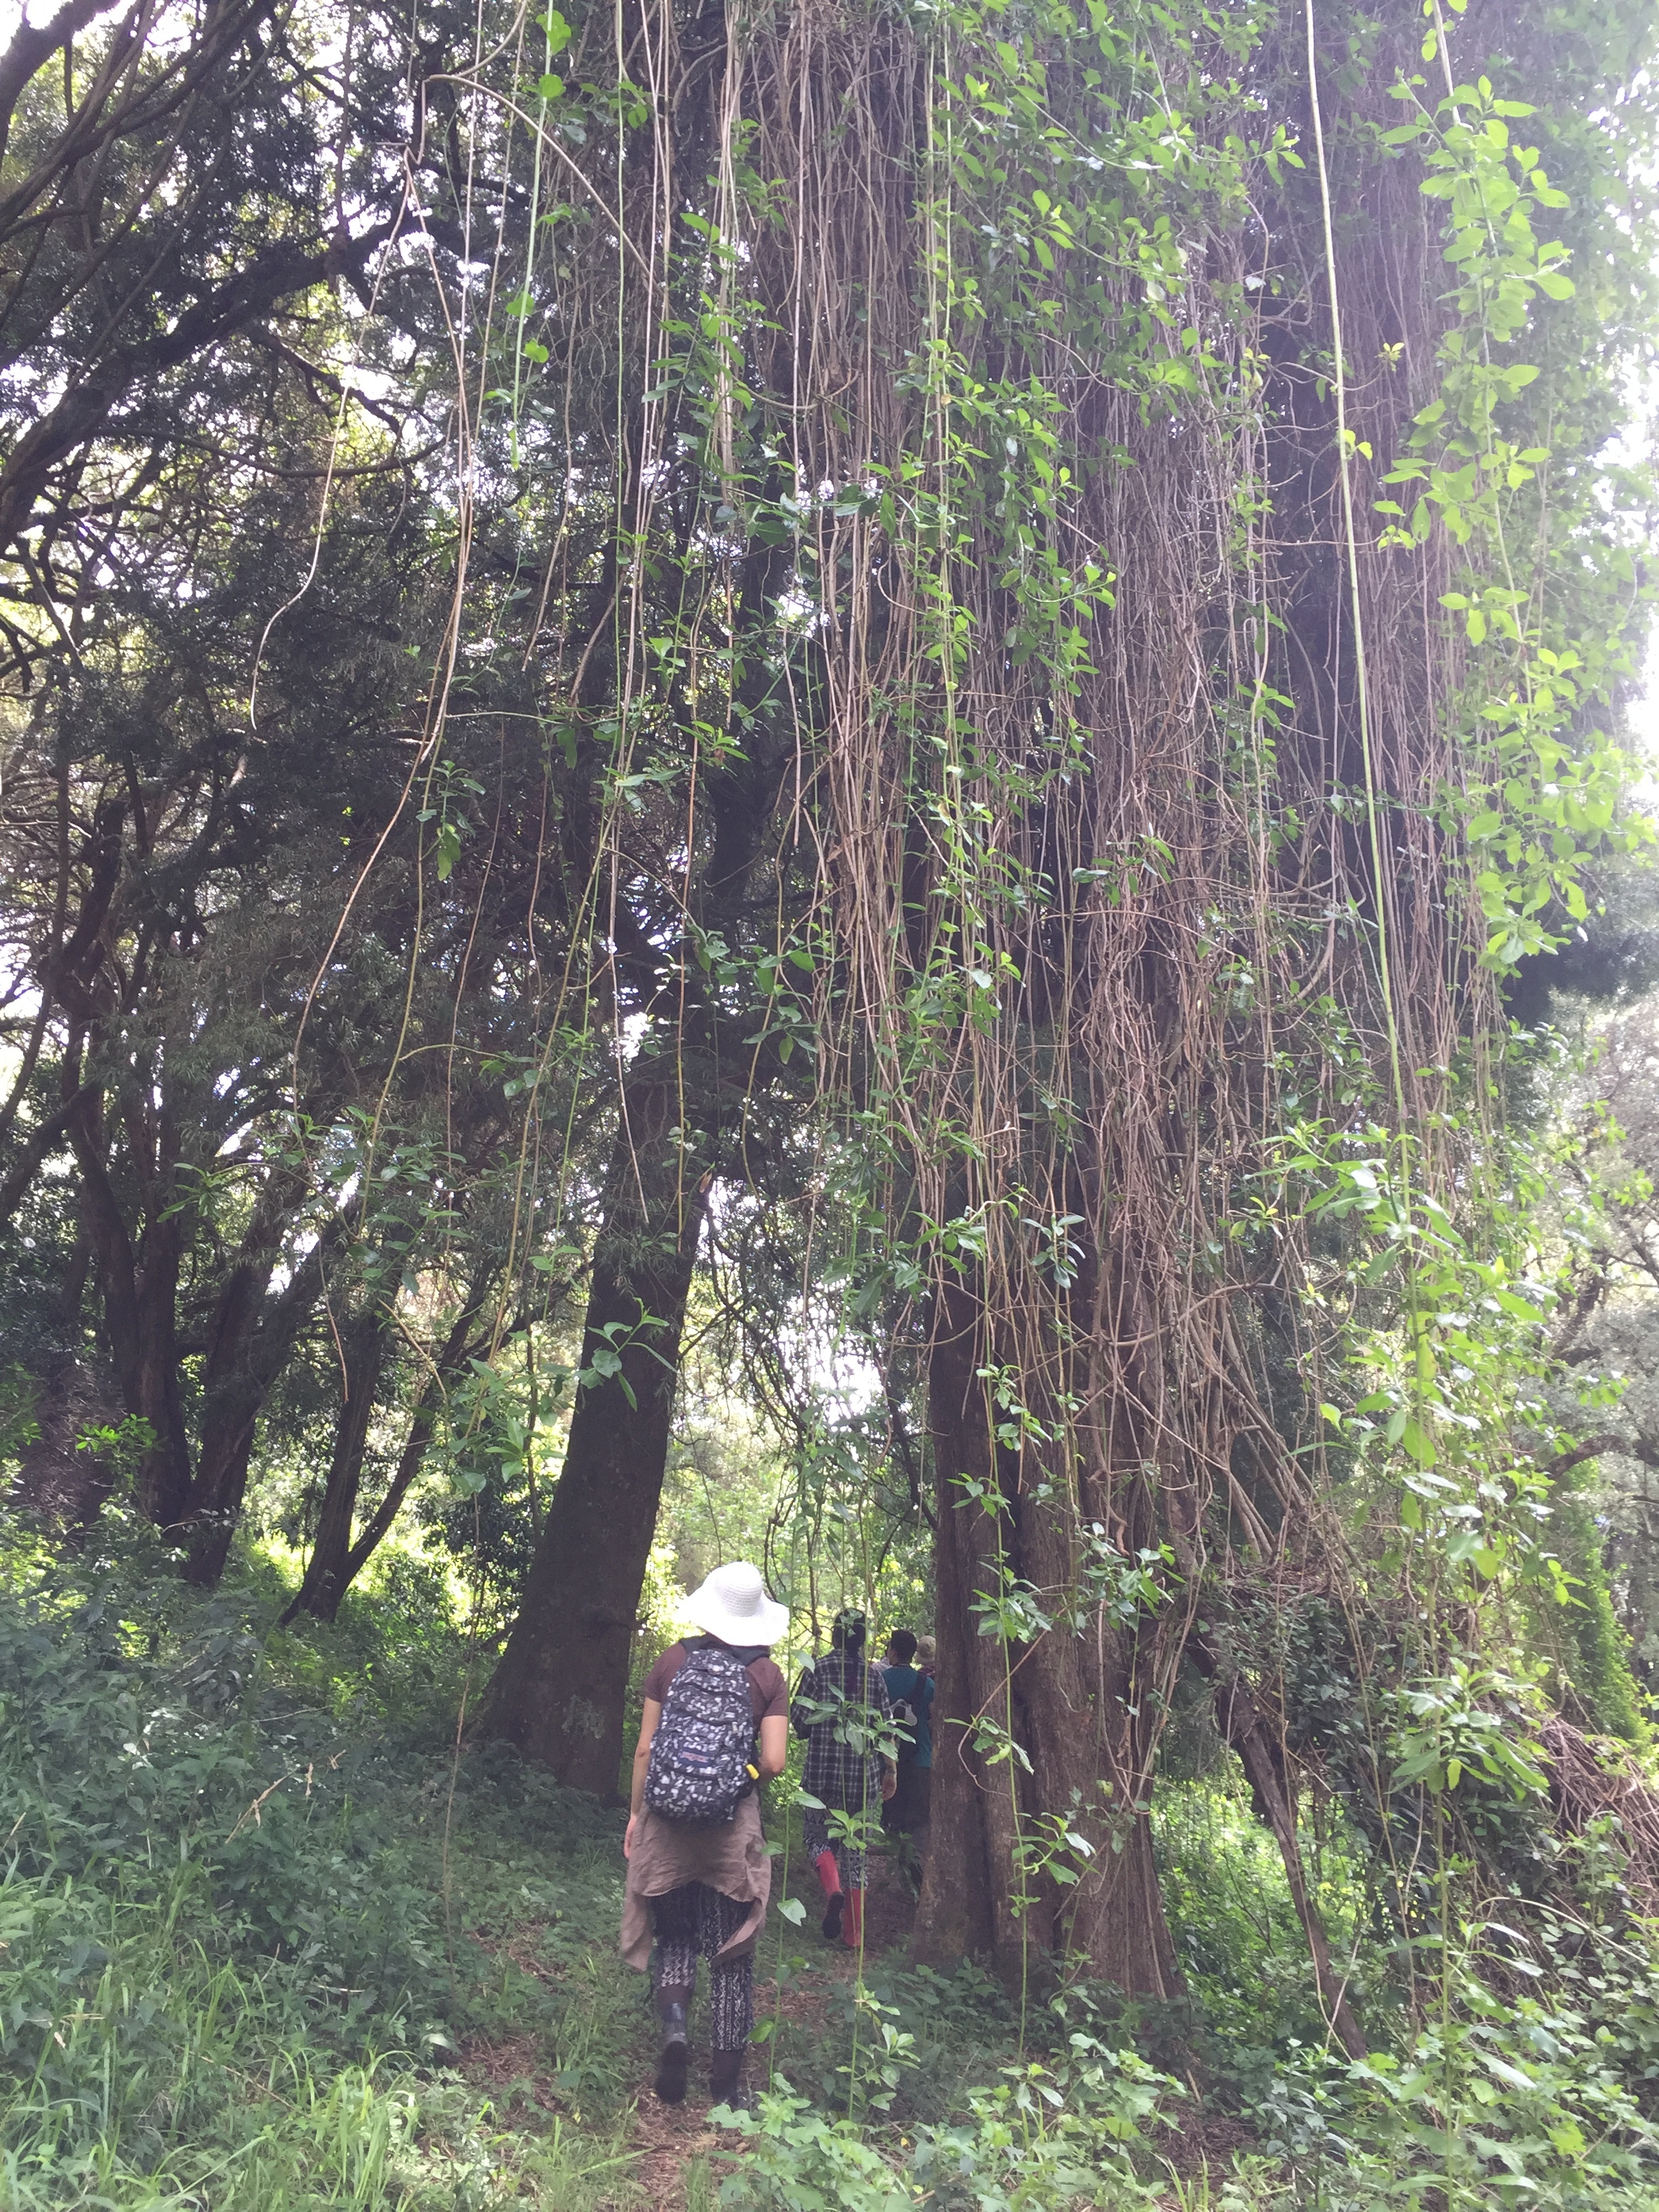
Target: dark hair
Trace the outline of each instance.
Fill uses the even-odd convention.
[[[913,1660],[917,1648],[917,1640],[914,1633],[907,1630],[901,1629],[892,1632],[889,1640],[889,1648],[901,1664],[907,1664]]]
[[[866,1620],[863,1611],[854,1608],[844,1608],[836,1615],[832,1626],[832,1648],[853,1656],[863,1650],[866,1637]]]

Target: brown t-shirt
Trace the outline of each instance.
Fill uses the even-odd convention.
[[[766,1717],[787,1717],[788,1693],[785,1675],[769,1655],[764,1655],[747,1663],[756,1728]],[[643,1683],[643,1698],[660,1704],[665,1700],[668,1686],[688,1655],[688,1645],[682,1641],[670,1647],[656,1662]]]

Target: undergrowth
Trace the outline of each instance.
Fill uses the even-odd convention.
[[[151,1540],[131,1528],[100,1533],[100,1550],[55,1561],[11,1530],[0,1620],[0,1766],[9,1826],[0,1869],[0,2129],[8,2207],[355,2207],[465,2208],[524,2196],[576,2211],[622,2158],[613,2137],[632,2084],[641,2008],[613,1947],[620,1889],[615,1817],[507,1761],[444,1753],[465,1655],[445,1611],[384,1589],[349,1611],[341,1632],[263,1633],[280,1597],[260,1567],[205,1600],[187,1592]],[[515,2083],[492,2102],[463,2067],[476,2048],[519,2050],[530,2126],[507,2125]]]
[[[301,2206],[464,2212],[515,2202],[572,2212],[627,2212],[648,2200],[632,2117],[651,2051],[643,1984],[618,1960],[619,1818],[500,1753],[452,1751],[468,1650],[447,1608],[406,1563],[357,1597],[336,1630],[276,1631],[284,1587],[257,1557],[210,1598],[188,1590],[152,1537],[113,1516],[91,1547],[55,1558],[14,1522],[0,1547],[0,1771],[8,1816],[0,1875],[0,2199],[9,2207],[282,2212]],[[1474,1903],[1455,1881],[1419,1936],[1418,2011],[1357,1839],[1335,1824],[1309,1843],[1322,1905],[1374,2044],[1370,2061],[1351,2066],[1326,2035],[1277,1856],[1233,1769],[1168,1784],[1156,1810],[1162,1877],[1188,1986],[1179,2002],[1155,2006],[1085,1981],[1011,1993],[969,1961],[947,1972],[872,1956],[861,1979],[843,1978],[811,1923],[775,1912],[763,1954],[756,2105],[690,2163],[664,2212],[1048,2212],[1048,2208],[1360,2208],[1528,2204],[1568,2212],[1659,2204],[1659,1977],[1606,1836],[1573,1846],[1571,1915],[1537,1895]],[[773,1810],[783,1892],[801,1887],[793,1814]]]

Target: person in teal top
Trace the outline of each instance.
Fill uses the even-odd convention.
[[[936,1693],[933,1678],[914,1665],[918,1640],[908,1630],[894,1631],[884,1655],[882,1671],[888,1694],[901,1724],[901,1741],[897,1765],[897,1787],[892,1798],[883,1808],[883,1826],[893,1834],[912,1833],[927,1827],[930,1814],[932,1751],[931,1709]]]

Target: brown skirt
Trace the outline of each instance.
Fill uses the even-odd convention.
[[[652,1899],[693,1883],[702,1883],[747,1908],[743,1920],[717,1955],[733,1960],[751,1950],[763,1923],[769,1896],[770,1863],[761,1826],[758,1797],[752,1792],[742,1800],[733,1820],[715,1826],[691,1826],[667,1821],[648,1808],[640,1815],[632,1857],[628,1861],[620,1946],[626,1961],[641,1971],[648,1966],[653,1936]]]

